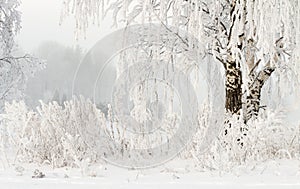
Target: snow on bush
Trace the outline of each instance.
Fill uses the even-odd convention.
[[[49,164],[55,167],[62,167],[66,166],[84,169],[90,165],[98,163],[103,163],[99,149],[103,146],[110,149],[112,154],[118,154],[122,156],[121,152],[129,148],[151,148],[158,143],[166,142],[167,138],[158,138],[165,135],[163,134],[154,136],[146,135],[133,138],[128,136],[125,129],[121,126],[113,116],[112,107],[108,107],[109,110],[107,118],[91,101],[81,98],[74,98],[73,100],[65,102],[63,106],[55,102],[47,104],[40,102],[41,104],[36,111],[28,109],[24,102],[18,102],[6,103],[5,108],[5,113],[1,115],[0,140],[1,144],[0,148],[2,161],[10,164],[19,162],[23,162],[45,164]],[[198,151],[200,145],[202,141],[209,110],[204,108],[199,114],[199,131],[195,136],[191,144],[186,151],[181,154],[180,158],[192,158],[196,160],[196,165],[206,169],[230,171],[235,167],[242,164],[246,164],[250,162],[260,162],[271,159],[278,158],[298,158],[300,146],[299,141],[299,126],[290,126],[283,123],[283,113],[279,111],[274,111],[266,110],[262,111],[257,119],[250,120],[246,126],[241,118],[237,116],[227,115],[227,122],[218,137],[204,154]],[[122,147],[116,149],[112,146],[96,143],[99,141],[106,142],[98,138],[102,136],[100,132],[104,132]],[[174,117],[168,114],[169,118],[165,120],[165,131],[172,135],[174,131],[178,127],[172,126]],[[11,156],[14,159],[12,163]]]
[[[1,131],[2,152],[11,155],[15,155],[15,160],[23,162],[31,162],[43,164],[50,164],[54,167],[71,166],[81,167],[83,163],[92,163],[99,162],[100,159],[91,147],[89,147],[82,138],[78,128],[85,125],[94,126],[101,124],[101,120],[105,120],[104,116],[96,107],[92,102],[81,99],[76,99],[64,103],[64,107],[61,106],[54,102],[47,104],[41,103],[36,112],[28,110],[24,102],[18,102],[6,103],[5,108],[5,114],[1,115],[2,124],[1,125]]]
[[[156,134],[142,135],[138,133],[130,132],[131,129],[126,128],[116,120],[113,114],[112,107],[108,106],[108,113],[107,117],[98,109],[94,103],[81,97],[80,99],[74,98],[73,100],[64,102],[63,106],[59,105],[56,101],[48,104],[41,102],[36,111],[30,110],[23,101],[19,102],[6,103],[5,108],[5,113],[1,115],[1,131],[0,133],[2,157],[13,155],[15,160],[11,162],[11,158],[1,160],[8,163],[25,162],[44,164],[49,164],[55,167],[62,167],[67,166],[85,168],[88,164],[101,163],[103,158],[106,158],[106,154],[116,156],[116,158],[129,158],[124,156],[125,151],[129,149],[147,149],[152,148],[168,140],[173,135],[177,128],[176,121],[176,115],[166,115],[163,124],[164,130],[160,131]],[[142,158],[143,154],[135,154],[137,159]],[[143,128],[135,128],[139,130],[143,130]]]
[[[268,109],[261,111],[257,119],[250,120],[246,125],[241,117],[236,115],[226,115],[226,122],[218,137],[209,149],[204,154],[197,151],[199,145],[203,139],[201,131],[195,136],[192,144],[188,149],[184,156],[189,155],[197,160],[197,165],[205,169],[213,170],[230,171],[237,166],[244,164],[245,165],[257,162],[281,158],[286,158],[290,159],[295,158],[299,158],[299,151],[300,147],[299,138],[299,134],[300,125],[288,125],[283,122],[284,118],[283,112],[279,111],[272,111]],[[205,122],[202,121],[200,127],[204,127]],[[203,120],[203,115],[199,117]]]

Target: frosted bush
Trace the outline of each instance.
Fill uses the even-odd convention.
[[[111,154],[115,154],[122,158],[124,151],[130,149],[149,149],[154,147],[167,140],[166,135],[172,136],[177,127],[174,126],[174,116],[166,117],[162,127],[165,127],[164,133],[160,133],[156,135],[146,135],[135,137],[129,135],[124,127],[114,118],[112,107],[108,106],[108,113],[107,118],[91,101],[80,98],[74,98],[73,100],[65,102],[62,106],[55,102],[47,104],[41,102],[35,111],[28,109],[24,102],[18,102],[6,103],[5,108],[5,113],[1,115],[0,140],[1,144],[0,149],[2,161],[10,164],[20,162],[45,164],[49,164],[55,167],[62,167],[66,166],[84,169],[90,165],[99,163],[103,163],[101,152],[110,151]],[[199,151],[206,129],[209,111],[208,106],[204,106],[203,110],[199,111],[198,121],[199,127],[199,131],[194,137],[189,147],[179,156],[184,159],[192,159],[196,160],[196,165],[206,170],[215,170],[230,171],[237,166],[242,165],[246,165],[252,162],[260,162],[276,158],[298,158],[300,146],[299,141],[299,125],[285,125],[283,121],[283,113],[279,111],[263,110],[256,119],[251,120],[245,125],[242,119],[238,116],[227,115],[228,124],[224,124],[224,127],[218,137],[212,144],[205,153]],[[99,140],[104,134],[121,146],[118,149],[109,144],[104,140]],[[102,147],[107,149],[101,150]]]
[[[2,152],[6,154],[15,155],[15,160],[23,162],[31,162],[43,164],[50,164],[54,167],[70,166],[73,167],[81,167],[82,162],[95,163],[100,161],[100,159],[92,148],[88,146],[81,136],[78,128],[87,125],[89,126],[102,124],[98,120],[105,119],[103,115],[92,102],[81,99],[83,98],[77,99],[75,98],[67,103],[66,101],[63,107],[54,102],[47,104],[41,103],[36,112],[28,110],[24,102],[18,102],[6,103],[5,108],[5,114],[1,115],[2,124],[1,125],[2,133],[1,131]]]
[[[268,109],[267,110],[261,111],[257,119],[250,120],[246,125],[241,117],[237,116],[227,115],[227,121],[231,124],[224,124],[222,131],[209,149],[204,154],[197,151],[199,145],[203,139],[202,133],[200,132],[195,136],[192,144],[188,149],[184,156],[190,155],[189,156],[194,158],[199,166],[205,169],[219,170],[226,171],[230,171],[238,165],[246,165],[255,162],[262,162],[268,160],[282,158],[298,158],[300,146],[299,141],[299,133],[300,125],[286,125],[283,121],[284,119],[283,112],[279,111],[272,111]],[[198,127],[205,127],[205,122],[199,122],[203,124]],[[199,117],[203,120],[203,115]]]
[[[23,101],[19,102],[6,103],[5,108],[5,113],[1,115],[1,139],[2,145],[1,149],[4,155],[8,155],[14,157],[14,162],[10,159],[6,160],[8,163],[25,162],[44,164],[49,164],[55,167],[62,167],[66,166],[75,167],[79,167],[83,169],[88,165],[102,163],[102,159],[106,157],[107,153],[118,158],[124,158],[124,151],[134,149],[148,149],[153,148],[168,140],[168,138],[172,137],[178,126],[175,122],[178,122],[176,115],[166,115],[161,125],[164,129],[155,134],[147,134],[143,135],[132,132],[127,128],[120,124],[113,114],[112,106],[108,105],[108,113],[107,117],[98,109],[94,103],[81,97],[80,99],[74,98],[73,100],[64,102],[63,106],[58,104],[57,102],[53,102],[46,104],[41,101],[39,106],[35,110],[29,110]],[[136,159],[142,158],[143,154],[134,154]],[[126,154],[132,156],[132,154]]]

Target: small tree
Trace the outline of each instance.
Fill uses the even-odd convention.
[[[2,0],[0,3],[0,108],[2,112],[4,103],[4,102],[9,100],[18,99],[22,97],[26,82],[29,76],[32,76],[35,72],[43,67],[43,63],[37,59],[27,54],[20,56],[15,56],[16,53],[15,50],[16,45],[14,40],[16,35],[21,29],[21,14],[17,9],[20,4],[20,0]]]
[[[101,12],[103,17],[107,12],[111,11],[115,20],[114,24],[121,23],[127,25],[139,20],[141,23],[150,22],[159,22],[165,27],[175,26],[183,29],[191,33],[203,42],[203,50],[206,55],[210,55],[223,65],[226,77],[226,102],[225,107],[228,112],[234,114],[243,114],[244,123],[253,117],[256,117],[261,107],[261,96],[262,88],[276,70],[278,76],[291,79],[288,81],[299,80],[298,74],[300,57],[300,8],[299,1],[289,0],[184,0],[114,0],[106,4],[104,0],[64,0],[63,17],[71,13],[75,15],[77,32],[84,32],[89,25],[90,20],[94,23],[99,20]],[[186,44],[188,49],[190,42],[188,38],[181,38],[182,42]]]

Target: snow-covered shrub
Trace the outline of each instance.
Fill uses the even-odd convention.
[[[6,103],[5,108],[6,114],[1,115],[0,139],[1,145],[1,157],[6,157],[6,162],[9,163],[8,156],[11,156],[11,154],[20,154],[27,152],[22,150],[24,150],[24,146],[27,142],[28,139],[26,133],[29,131],[27,130],[29,125],[34,125],[33,119],[35,116],[34,112],[28,110],[24,102],[17,103],[14,101],[10,104]]]
[[[82,164],[99,162],[100,159],[95,152],[92,147],[88,146],[84,140],[83,140],[80,128],[95,126],[105,123],[105,117],[96,107],[91,101],[85,100],[82,98],[78,99],[74,98],[73,100],[66,102],[63,107],[54,102],[47,104],[41,103],[36,112],[28,110],[24,102],[12,102],[11,104],[7,103],[5,106],[5,113],[1,115],[2,124],[1,125],[1,133],[2,151],[7,154],[14,155],[17,161],[38,163],[42,164],[45,163],[50,164],[54,167],[71,166],[81,167]]]
[[[91,101],[80,98],[74,98],[70,101],[66,101],[63,106],[55,102],[47,104],[41,102],[36,111],[28,109],[24,102],[18,102],[6,103],[5,109],[5,113],[1,115],[0,138],[1,145],[0,148],[1,158],[3,162],[16,163],[11,161],[45,164],[49,164],[55,167],[61,167],[65,166],[85,168],[89,165],[102,162],[103,153],[108,152],[112,155],[116,155],[116,158],[125,158],[123,152],[129,149],[149,149],[165,142],[171,137],[178,128],[176,125],[176,115],[166,115],[162,127],[166,129],[155,134],[141,135],[136,135],[132,132],[128,132],[131,128],[125,127],[114,117],[112,107],[108,105],[108,112],[106,117]],[[278,111],[265,110],[260,113],[257,119],[249,120],[246,126],[241,118],[238,116],[227,115],[227,122],[218,137],[211,145],[205,153],[199,151],[207,125],[209,110],[206,105],[199,115],[198,121],[199,127],[199,132],[195,135],[191,144],[186,151],[181,154],[181,158],[193,158],[197,161],[197,165],[205,169],[209,169],[226,171],[230,171],[238,165],[254,162],[260,162],[276,158],[298,158],[300,146],[299,139],[299,125],[287,125],[281,120],[284,120],[282,112]],[[109,146],[107,140],[112,140],[116,142]],[[138,158],[143,158],[143,154],[133,154]],[[109,138],[102,140],[103,134]],[[113,145],[118,143],[118,147]]]
[[[129,157],[139,159],[144,158],[145,151],[137,151],[131,149],[146,149],[154,148],[168,141],[174,134],[178,127],[178,116],[175,114],[168,114],[164,115],[162,122],[159,126],[163,128],[153,132],[145,130],[142,125],[135,125],[139,128],[129,127],[119,122],[114,115],[112,107],[108,105],[108,112],[106,116],[98,109],[94,103],[81,97],[80,99],[74,98],[60,106],[56,101],[45,105],[42,101],[35,111],[28,109],[24,102],[18,102],[6,103],[5,112],[1,116],[1,131],[0,136],[3,145],[1,149],[4,155],[8,154],[13,157],[17,161],[44,164],[49,164],[55,167],[59,167],[68,166],[85,168],[87,164],[92,164],[102,162],[100,158],[113,157],[122,159]],[[142,134],[133,130],[146,132],[146,134]]]
[[[200,132],[195,136],[192,144],[189,148],[185,155],[189,154],[192,157],[196,159],[198,165],[205,169],[212,169],[225,171],[229,171],[239,165],[254,162],[261,162],[272,159],[279,158],[298,158],[300,146],[299,141],[299,134],[300,125],[287,125],[283,122],[284,118],[282,111],[273,111],[266,109],[268,110],[261,111],[257,119],[248,120],[247,126],[239,116],[227,115],[226,121],[231,124],[223,124],[225,125],[218,137],[210,147],[206,153],[201,153],[197,151],[203,139],[202,133]],[[204,122],[198,127],[205,127],[205,122]],[[203,115],[198,118],[203,120]]]

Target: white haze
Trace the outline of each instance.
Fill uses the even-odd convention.
[[[17,38],[17,43],[20,49],[25,52],[32,53],[39,58],[45,60],[47,64],[46,68],[42,71],[36,74],[36,76],[29,80],[27,90],[25,91],[26,95],[27,103],[34,107],[38,104],[38,100],[42,100],[46,101],[67,99],[71,98],[72,81],[79,63],[84,56],[97,42],[99,40],[114,30],[111,26],[112,21],[108,18],[101,22],[101,26],[91,26],[85,35],[81,35],[77,40],[75,36],[75,24],[73,18],[66,18],[60,26],[60,17],[62,4],[62,0],[23,0],[19,9],[22,13],[22,28]],[[80,51],[82,53],[76,53]]]
[[[69,18],[65,20],[61,26],[59,25],[60,19],[62,0],[23,0],[19,10],[22,12],[22,29],[20,33],[17,37],[17,40],[20,47],[26,51],[33,51],[37,49],[40,44],[44,41],[55,41],[65,45],[75,47],[73,46],[79,45],[85,49],[89,49],[100,39],[104,36],[108,34],[112,31],[111,26],[110,28],[112,22],[108,19],[104,20],[101,24],[100,28],[97,26],[91,26],[87,32],[86,38],[83,36],[77,41],[74,34],[75,29],[74,28],[75,24],[73,19]]]

